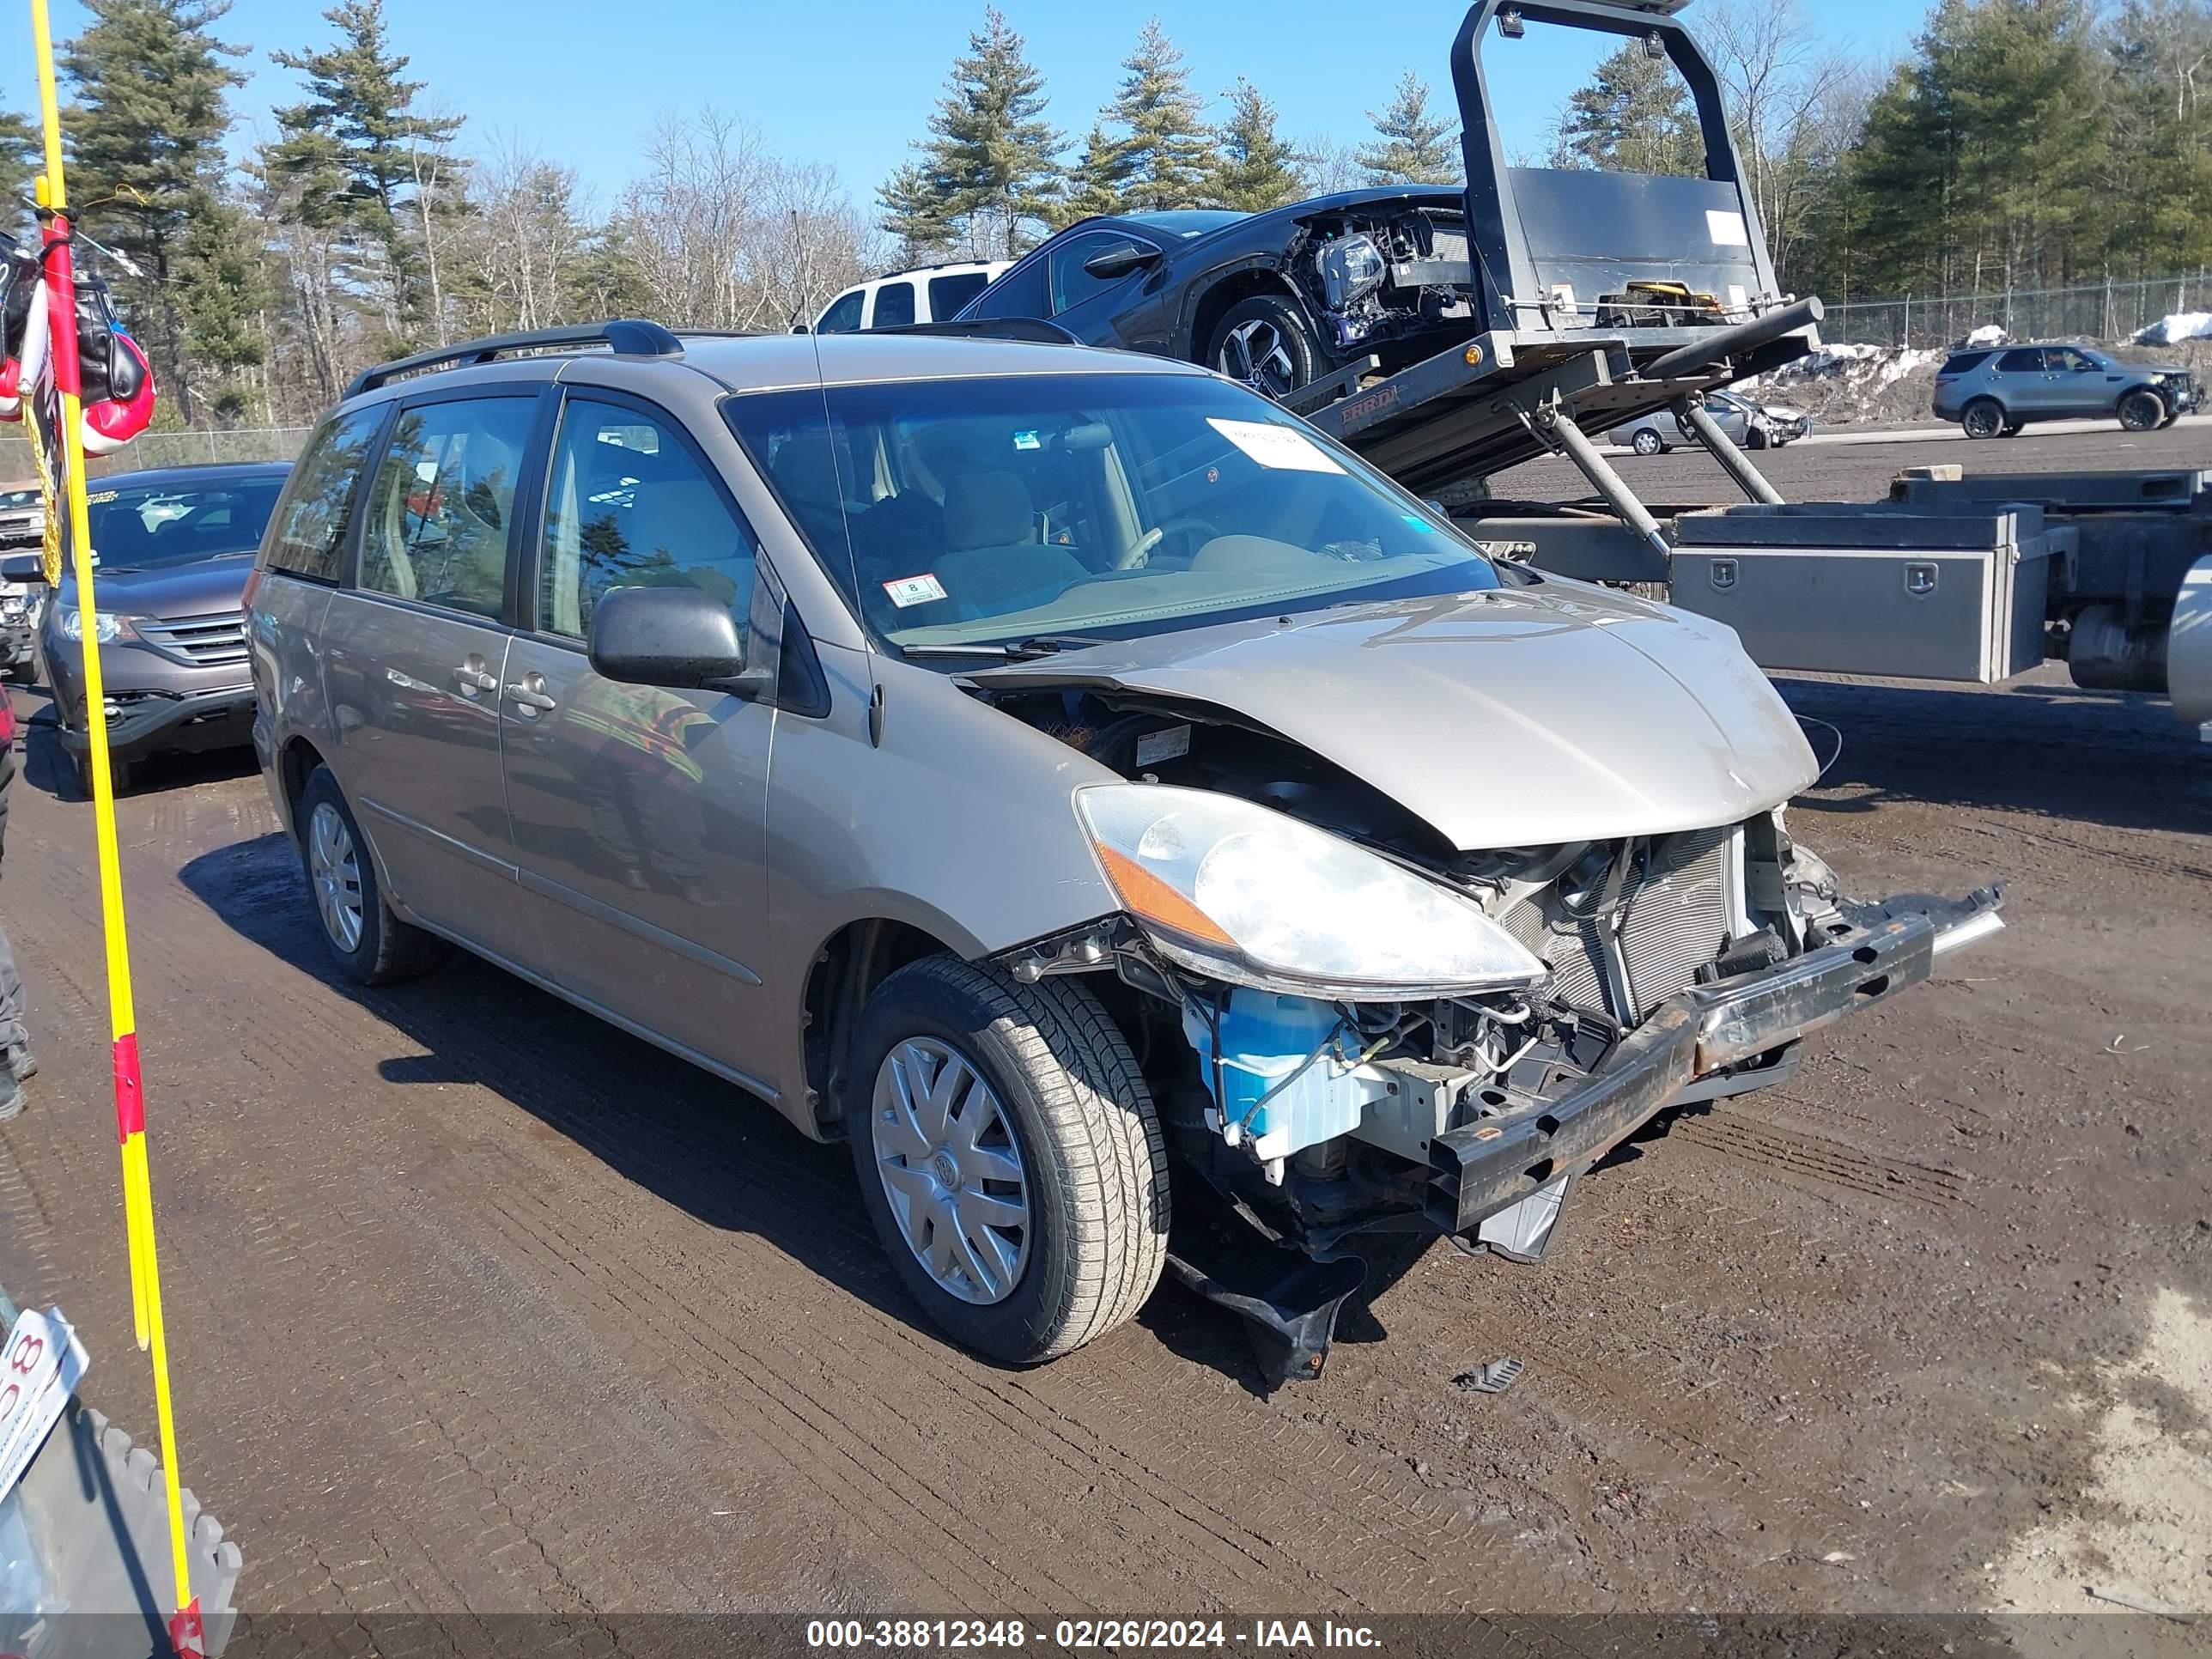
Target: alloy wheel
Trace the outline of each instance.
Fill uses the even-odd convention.
[[[1223,337],[1217,368],[1225,374],[1277,399],[1297,389],[1297,366],[1277,325],[1261,318],[1237,325]]]
[[[1032,1224],[1025,1170],[1006,1108],[974,1063],[952,1045],[933,1037],[915,1036],[893,1046],[878,1069],[871,1103],[874,1161],[893,1217],[913,1255],[945,1293],[977,1306],[1000,1303],[1013,1292],[1026,1261]]]
[[[364,926],[363,899],[358,854],[345,820],[334,806],[326,801],[317,804],[310,818],[308,836],[308,873],[317,909],[329,937],[342,952],[349,955],[360,946]]]

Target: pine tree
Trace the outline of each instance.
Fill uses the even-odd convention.
[[[204,399],[223,421],[234,422],[256,414],[254,398],[265,389],[249,374],[267,362],[268,351],[263,321],[272,296],[266,270],[266,254],[250,217],[234,203],[212,199],[189,218],[179,264],[186,351],[200,376]],[[268,418],[265,406],[258,416]]]
[[[908,248],[932,249],[963,239],[977,258],[1012,257],[1027,244],[1030,226],[1049,216],[1058,191],[1060,135],[1042,117],[1047,104],[1042,76],[1026,60],[1024,43],[994,6],[986,9],[983,30],[969,34],[968,52],[956,59],[915,161],[898,169],[878,194],[886,214],[883,227]]]
[[[1449,118],[1432,116],[1429,110],[1429,88],[1409,70],[1402,76],[1389,106],[1381,113],[1368,112],[1379,141],[1358,151],[1356,159],[1370,185],[1456,183],[1463,176],[1459,138]]]
[[[2106,178],[2108,200],[2129,204],[2135,210],[2118,216],[2113,246],[2147,275],[2212,265],[2212,216],[2203,206],[2212,200],[2212,0],[2127,0],[2111,24],[2106,45],[2111,68],[2110,109],[2115,129]]]
[[[1704,174],[1704,150],[1695,109],[1687,87],[1667,59],[1651,58],[1640,42],[1631,42],[1598,64],[1590,83],[1572,94],[1561,117],[1552,162],[1554,167],[1661,174]]]
[[[898,259],[902,267],[921,264],[942,256],[957,239],[960,228],[951,218],[945,191],[939,189],[927,164],[918,160],[901,166],[878,191],[878,202],[882,210],[881,228],[898,243]]]
[[[1108,114],[1127,131],[1119,145],[1123,181],[1121,192],[1125,210],[1164,210],[1195,207],[1212,159],[1212,143],[1202,118],[1200,101],[1189,88],[1189,70],[1155,18],[1142,29],[1136,48],[1124,62],[1125,77]]]
[[[1053,222],[1057,228],[1089,216],[1116,215],[1123,211],[1127,204],[1125,191],[1131,169],[1125,146],[1108,134],[1103,120],[1095,122],[1086,136],[1081,152],[1069,178],[1066,190],[1057,204]]]
[[[72,200],[88,204],[83,213],[88,232],[133,258],[146,273],[143,279],[117,273],[114,284],[155,366],[166,399],[188,423],[196,411],[186,356],[187,300],[179,267],[194,216],[215,211],[226,163],[222,145],[232,123],[225,94],[245,78],[224,60],[244,52],[216,40],[210,29],[228,10],[228,0],[82,0],[91,24],[63,49],[61,65],[76,94],[65,118]]]
[[[27,236],[31,234],[29,207],[41,144],[40,134],[29,118],[14,112],[0,108],[0,229]]]
[[[1229,116],[1216,131],[1216,160],[1203,185],[1206,204],[1243,211],[1260,211],[1297,199],[1304,193],[1302,169],[1306,159],[1277,135],[1275,106],[1242,76],[1228,94]]]
[[[430,230],[416,194],[417,157],[422,149],[442,150],[463,125],[461,118],[418,114],[414,101],[425,83],[403,78],[409,59],[390,50],[381,0],[343,0],[323,15],[340,38],[320,52],[271,53],[272,61],[306,77],[307,100],[276,112],[283,138],[271,155],[274,166],[314,181],[313,210],[334,216],[362,254],[374,258],[388,330],[399,343],[421,332],[429,310],[425,247]]]

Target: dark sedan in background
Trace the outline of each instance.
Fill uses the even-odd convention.
[[[113,475],[91,481],[88,523],[97,568],[97,626],[115,785],[125,788],[136,761],[161,750],[198,751],[250,744],[254,700],[243,632],[243,593],[258,546],[290,467],[287,462],[185,467]],[[64,746],[88,793],[91,787],[83,664],[84,620],[73,580],[67,576],[45,610],[39,641]]]
[[[996,280],[960,313],[960,319],[1048,319],[1090,344],[1131,349],[1204,364],[1278,398],[1333,372],[1344,362],[1374,354],[1389,372],[1443,348],[1473,325],[1470,257],[1463,193],[1455,186],[1400,186],[1340,192],[1257,214],[1189,210],[1084,219],[1048,240]]]

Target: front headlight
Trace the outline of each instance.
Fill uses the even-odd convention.
[[[98,613],[95,627],[98,643],[104,644],[137,638],[131,617],[102,611]],[[82,643],[83,637],[83,623],[82,611],[76,605],[57,605],[55,618],[57,631],[67,641]]]
[[[1525,988],[1542,980],[1547,968],[1471,901],[1337,836],[1264,807],[1210,792],[1161,786],[1117,784],[1080,788],[1075,804],[1109,884],[1162,954],[1181,965],[1231,982],[1310,995],[1382,999]]]

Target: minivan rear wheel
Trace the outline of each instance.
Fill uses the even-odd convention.
[[[347,977],[364,985],[383,984],[416,976],[436,965],[446,951],[441,939],[395,916],[381,893],[373,860],[342,791],[327,766],[318,766],[308,778],[295,808],[295,826],[310,896],[326,947]]]
[[[1962,423],[1966,434],[1969,438],[1979,440],[1993,439],[2002,436],[2009,420],[2002,406],[1993,398],[1981,398],[1968,404],[1963,414]]]
[[[904,967],[881,983],[863,1012],[855,1037],[847,1127],[865,1203],[899,1279],[932,1321],[961,1343],[1006,1363],[1032,1364],[1069,1352],[1129,1320],[1155,1288],[1165,1261],[1169,1208],[1165,1148],[1153,1103],[1127,1042],[1090,990],[1065,979],[1024,986],[997,969],[936,955]]]
[[[2165,402],[2157,393],[2148,389],[2139,388],[2127,393],[2120,401],[2118,410],[2119,423],[2128,431],[2140,433],[2155,430],[2165,422],[2167,412]]]

